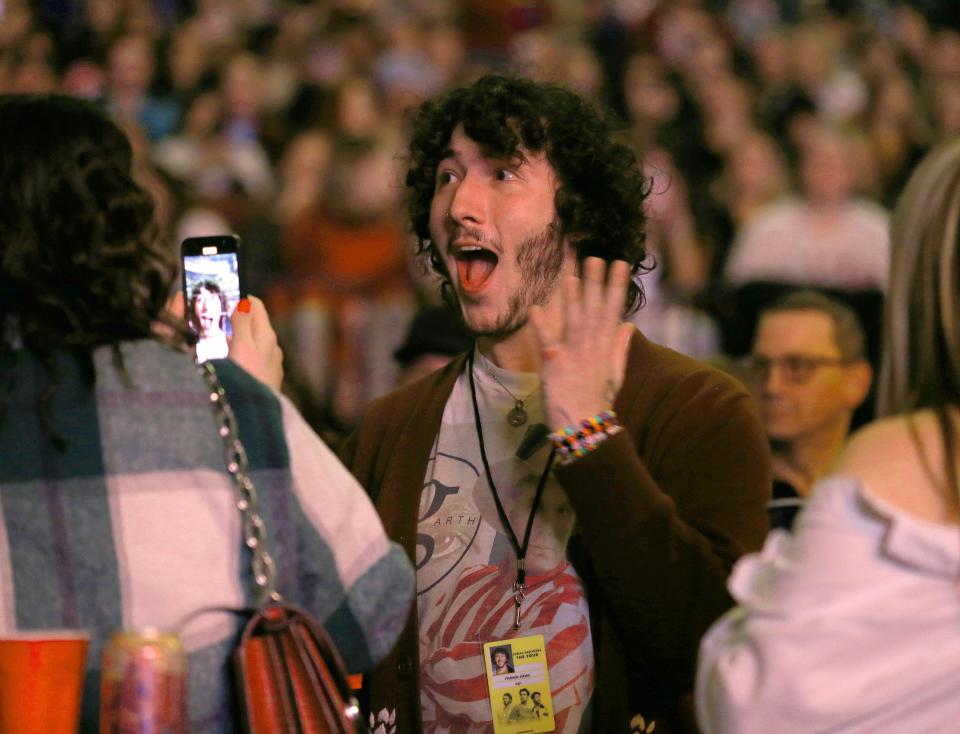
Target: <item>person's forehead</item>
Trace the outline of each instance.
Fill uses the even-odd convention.
[[[483,158],[493,160],[500,160],[511,156],[511,153],[503,154],[492,150],[480,142],[470,137],[466,132],[462,123],[458,123],[452,132],[445,151],[445,157],[464,158],[477,156]],[[518,154],[529,162],[542,164],[553,170],[545,151],[533,151],[529,149],[520,142],[513,154]]]
[[[788,353],[811,354],[839,354],[840,350],[835,338],[833,322],[829,315],[817,310],[790,310],[765,314],[761,318],[754,341],[754,352],[762,352],[770,356]]]

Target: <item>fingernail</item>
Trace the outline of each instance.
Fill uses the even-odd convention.
[[[251,310],[251,302],[245,298],[240,300],[237,306],[237,310],[242,313],[249,313]]]

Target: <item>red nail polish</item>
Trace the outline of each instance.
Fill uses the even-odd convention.
[[[249,313],[251,310],[251,302],[245,298],[240,300],[237,306],[237,310],[242,313]]]

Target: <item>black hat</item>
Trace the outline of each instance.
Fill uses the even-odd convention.
[[[401,365],[407,365],[420,356],[426,354],[439,354],[453,356],[463,353],[471,348],[475,339],[463,323],[459,315],[447,307],[440,305],[427,305],[420,308],[409,328],[404,342],[394,353],[395,358]]]

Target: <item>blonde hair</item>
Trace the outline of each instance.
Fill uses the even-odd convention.
[[[931,409],[936,415],[943,445],[942,482],[926,461],[924,447],[910,417],[911,434],[928,474],[954,508],[960,509],[960,483],[957,470],[957,428],[947,408],[960,405],[960,274],[958,258],[960,237],[960,136],[937,147],[926,156],[913,173],[897,203],[891,222],[892,255],[890,284],[885,307],[885,339],[879,387],[878,415],[909,414],[919,409]]]
[[[902,414],[922,408],[938,408],[960,403],[960,333],[957,326],[960,313],[960,272],[958,268],[960,205],[960,140],[960,136],[939,146],[926,156],[913,173],[897,203],[891,222],[891,276],[885,307],[885,342],[879,386],[878,411],[880,415]]]

